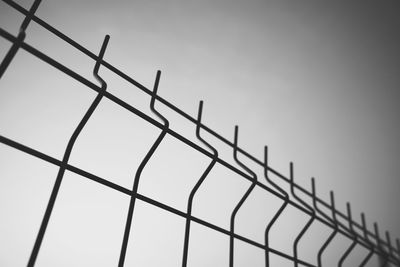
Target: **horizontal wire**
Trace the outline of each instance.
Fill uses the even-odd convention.
[[[21,44],[21,48],[42,60],[61,71],[95,91],[97,92],[101,89],[95,84],[48,56],[23,41]],[[162,129],[162,124],[117,97],[106,91],[103,96],[110,100],[146,120],[158,128]],[[167,133],[183,142],[207,156],[211,158],[214,156],[211,153],[169,128]],[[247,180],[252,181],[252,177],[251,177],[220,158],[217,158],[217,162],[240,175]],[[11,42],[15,42],[17,38],[0,27],[0,35]],[[255,185],[273,194],[280,199],[284,200],[283,196],[259,182]],[[311,216],[311,212],[292,200],[289,200],[289,204],[294,207]],[[353,238],[347,231],[339,230],[338,232],[352,240]],[[287,178],[270,168],[269,170],[286,181]],[[332,226],[322,218],[316,217],[317,220],[330,227]],[[359,244],[366,248],[370,247],[361,238]],[[303,191],[304,189],[295,184],[295,185],[299,190]],[[200,125],[204,129],[208,129],[204,125]],[[156,98],[160,98],[157,94]],[[212,134],[211,130],[207,130]],[[32,18],[35,22],[35,17]],[[7,1],[9,0],[2,0]]]
[[[34,15],[31,19],[63,40],[93,59],[97,59],[96,55],[50,25],[36,16]],[[151,94],[151,91],[107,62],[103,58],[102,64],[110,70],[148,94]],[[196,123],[196,120],[189,115],[158,95],[156,97],[157,100],[192,122]],[[199,126],[211,134],[215,137],[229,146],[233,147],[233,143],[203,124]],[[25,15],[29,14],[27,10],[13,1],[9,0],[1,0]],[[238,147],[238,151],[259,165],[264,166],[264,163],[259,160],[244,150]],[[289,179],[275,170],[268,166],[267,165],[268,170],[283,180],[289,183]],[[297,184],[294,184],[295,188],[301,191],[308,196],[312,197],[311,193]],[[315,200],[330,210],[330,206],[325,201],[317,197]],[[336,210],[337,215],[348,221],[350,219],[340,211]],[[353,220],[353,225],[362,231],[362,226]],[[376,240],[378,238],[373,233],[367,230],[367,234]],[[388,244],[384,240],[380,240],[380,244],[389,248]],[[302,206],[296,205],[299,209],[306,213],[308,212]],[[231,168],[220,162],[223,165],[238,173],[239,170]],[[238,174],[249,180],[250,177],[244,176],[242,172]],[[329,223],[325,223],[325,221],[321,220],[317,217],[319,221],[329,226]],[[366,243],[363,237],[361,237],[362,242]],[[257,185],[263,187],[262,183]],[[362,244],[365,248],[368,245]],[[351,239],[351,237],[345,234],[345,235]],[[396,251],[398,255],[400,253]]]
[[[70,171],[81,176],[130,196],[132,193],[137,198],[143,201],[180,216],[187,218],[202,225],[227,235],[231,235],[230,231],[211,223],[191,215],[190,216],[186,213],[177,209],[148,197],[139,193],[134,194],[132,191],[124,187],[109,181],[96,175],[79,168],[68,163],[65,164],[61,161],[53,157],[8,138],[0,135],[0,142],[8,146],[30,155],[57,166],[61,166]],[[294,257],[291,256],[272,248],[267,248],[262,244],[238,234],[234,233],[233,236],[238,239],[249,244],[271,252],[272,253],[287,259],[294,261]],[[301,260],[297,262],[307,266],[316,267],[316,266]]]
[[[87,86],[97,92],[101,89],[99,87],[85,78],[73,71],[24,42],[21,44],[21,48],[63,72],[73,78]],[[135,108],[119,98],[107,91],[104,92],[104,96],[113,102],[126,109],[130,111],[149,122],[160,129],[164,128],[162,124],[141,111]],[[174,137],[183,142],[207,156],[211,158],[213,155],[208,151],[171,129],[167,129],[168,134]],[[217,157],[217,162],[222,165],[226,167],[250,181],[252,181],[252,177],[235,167],[231,165],[222,159]],[[281,195],[263,184],[257,181],[257,186],[282,199],[285,199]],[[2,29],[0,27],[0,36],[4,37],[10,41],[12,41],[16,38]],[[312,213],[297,203],[293,201],[289,200],[290,204],[295,207],[306,213]]]
[[[44,28],[71,45],[83,53],[95,60],[97,59],[97,55],[76,42],[47,23],[33,14],[32,19],[34,21]],[[147,88],[103,59],[100,61],[104,66],[130,83],[131,83],[144,92],[151,95],[151,91]],[[196,120],[188,114],[183,111],[158,95],[157,94],[156,99],[185,118],[196,124]],[[199,126],[227,145],[233,147],[233,143],[203,124]],[[18,4],[11,0],[1,0],[26,16],[30,12]],[[245,156],[259,165],[264,166],[264,163],[239,147],[238,146],[238,151]],[[286,182],[290,183],[289,179],[272,168],[267,166],[268,170]],[[296,188],[311,198],[312,194],[298,184],[294,184],[295,188]],[[316,201],[329,209],[332,207],[321,198],[316,197]],[[350,219],[345,214],[338,210],[336,210],[336,214],[340,217],[348,221]],[[353,220],[353,225],[360,230],[364,230],[361,225]],[[367,229],[367,235],[368,235],[376,240],[377,239],[376,235]],[[388,247],[388,244],[383,240],[379,240],[381,245]],[[366,243],[365,239],[361,237],[362,241]]]
[[[58,62],[24,42],[23,41],[21,48],[56,68],[90,88],[97,92],[100,90],[100,87]],[[163,125],[159,122],[115,96],[106,90],[104,96],[113,102],[137,115],[159,128],[162,129]],[[167,129],[168,134],[183,142],[207,156],[211,158],[214,156],[208,151],[171,129]],[[218,157],[217,162],[233,171],[248,180],[252,182],[252,177]],[[281,195],[260,182],[256,181],[256,185],[266,191],[274,195],[282,200],[286,199]],[[312,215],[312,212],[292,200],[289,199],[288,204],[296,208],[309,215]],[[10,41],[17,39],[15,37],[0,28],[0,36],[2,36]],[[331,225],[319,217],[316,217],[320,222],[330,227]],[[343,231],[341,233],[351,239],[351,235]]]

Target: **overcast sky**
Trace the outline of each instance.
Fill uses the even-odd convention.
[[[195,118],[199,99],[205,101],[203,122],[232,141],[234,125],[239,125],[239,145],[258,158],[263,159],[263,145],[269,145],[271,167],[288,176],[290,160],[294,162],[296,182],[310,189],[310,177],[315,177],[319,196],[328,202],[330,189],[335,191],[338,209],[345,212],[345,201],[351,201],[355,220],[360,222],[359,212],[365,212],[370,230],[373,222],[378,221],[382,233],[389,229],[393,240],[400,235],[399,197],[400,185],[398,170],[400,162],[399,94],[400,70],[399,4],[394,1],[227,1],[161,1],[42,1],[36,15],[97,54],[106,33],[111,36],[104,58],[147,87],[152,88],[156,71],[162,70],[159,94]],[[0,83],[0,134],[61,158],[69,137],[95,94],[21,50]],[[85,169],[115,178],[115,182],[131,188],[133,170],[131,162],[138,164],[160,131],[137,118],[130,118],[125,112],[104,100],[77,143],[70,161]],[[94,82],[92,74],[94,62],[33,23],[28,28],[26,41]],[[150,113],[148,109],[149,98],[136,92],[133,87],[100,67],[100,72],[108,83],[111,92]],[[2,2],[0,6],[0,26],[16,36],[23,17]],[[3,175],[10,175],[16,170],[9,149],[2,145],[0,159]],[[210,160],[203,156],[201,165],[187,162],[187,174],[194,182]],[[163,165],[162,156],[168,157],[168,151],[181,151],[177,147],[182,145],[170,138],[167,152],[158,151],[159,162],[169,175],[179,175]],[[45,165],[38,173],[48,173],[46,192],[50,191],[57,168]],[[124,207],[118,211],[108,208],[115,216],[125,218],[127,202],[115,193],[109,193]],[[177,120],[175,130],[194,136],[194,126]],[[43,210],[49,195],[37,187],[37,210]],[[115,243],[117,256],[124,221],[115,235],[109,231],[107,238]],[[153,190],[154,184],[143,178],[143,191],[158,197],[163,194]],[[186,210],[184,193],[181,198],[171,201],[181,209]],[[4,55],[10,45],[6,40],[0,40],[0,56]],[[34,215],[37,221],[29,232],[34,239],[41,215]],[[231,152],[221,147],[221,154],[231,162]],[[8,188],[0,200],[7,201],[13,194]],[[28,9],[32,1],[16,1]],[[160,107],[174,122],[174,115]],[[26,244],[28,255],[32,244],[29,240]],[[146,141],[127,144],[128,140],[141,140]],[[100,150],[107,151],[105,157],[98,155]],[[66,193],[64,204],[68,210],[68,198]],[[120,141],[107,141],[112,135]],[[231,196],[234,204],[240,194]],[[66,183],[73,190],[80,186]],[[12,214],[11,207],[0,206]],[[181,190],[189,193],[190,184]],[[125,126],[134,119],[134,126]],[[4,187],[12,182],[3,180]],[[222,145],[213,139],[215,147]],[[139,151],[136,158],[131,151]],[[19,196],[15,203],[22,203]],[[109,162],[119,156],[115,163]]]

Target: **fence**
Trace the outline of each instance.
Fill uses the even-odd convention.
[[[43,240],[60,190],[64,182],[64,178],[67,171],[77,174],[93,182],[105,186],[129,197],[129,203],[117,266],[124,266],[131,231],[137,200],[147,203],[184,219],[184,239],[176,242],[182,242],[183,250],[181,257],[182,266],[187,266],[190,253],[191,230],[194,222],[229,238],[229,266],[235,266],[237,242],[240,241],[264,251],[264,264],[269,267],[272,256],[286,259],[296,266],[322,266],[324,253],[335,237],[340,235],[352,241],[351,243],[334,265],[342,266],[357,245],[369,251],[359,262],[359,267],[369,264],[374,255],[380,259],[381,266],[395,265],[400,267],[400,245],[396,238],[397,250],[392,246],[390,235],[386,231],[386,240],[382,240],[379,235],[378,225],[374,223],[374,233],[367,229],[364,214],[361,214],[361,225],[353,220],[350,204],[347,204],[347,215],[335,208],[334,195],[331,191],[331,203],[326,203],[316,195],[315,182],[313,178],[311,193],[294,182],[293,164],[290,164],[290,174],[287,178],[268,165],[268,150],[265,146],[265,159],[259,160],[238,146],[238,127],[236,127],[233,143],[202,123],[203,102],[200,102],[197,119],[192,117],[157,94],[161,72],[157,73],[153,91],[148,89],[103,59],[110,36],[106,36],[98,56],[34,15],[41,1],[35,0],[29,11],[11,0],[2,1],[25,16],[17,37],[0,28],[0,35],[13,44],[1,62],[0,73],[1,79],[14,57],[21,49],[27,52],[90,89],[96,92],[96,96],[71,135],[61,160],[0,134],[0,143],[57,166],[58,173],[28,261],[28,266],[34,266],[41,249]],[[99,105],[105,99],[161,130],[136,170],[131,190],[125,187],[71,164],[69,160],[75,144],[82,131],[97,110]],[[172,137],[206,157],[209,162],[190,191],[185,212],[139,192],[139,183],[142,173],[166,137]],[[246,180],[248,185],[230,215],[229,230],[192,214],[193,202],[199,190],[217,164]],[[28,25],[33,21],[91,59],[95,60],[93,74],[101,86],[95,84],[24,41]],[[265,223],[264,242],[259,242],[240,234],[236,230],[238,212],[256,189],[273,196],[281,202],[272,217]],[[292,247],[292,253],[286,253],[270,245],[271,229],[289,206],[309,217],[297,234]],[[104,67],[119,77],[131,84],[132,88],[138,89],[150,96],[150,108],[157,120],[106,90],[107,82],[98,73],[100,67]],[[315,255],[316,265],[299,257],[299,243],[315,221],[332,230]],[[169,121],[156,107],[155,103],[160,103],[196,127],[196,136],[201,146],[171,128]],[[234,161],[239,168],[219,157],[219,151],[202,136],[206,133],[233,150]],[[264,178],[259,177],[253,170],[239,160],[239,155],[261,167],[264,171]],[[280,182],[290,185],[290,193],[271,179],[271,175],[278,178]],[[300,192],[312,201],[312,207],[295,192]]]

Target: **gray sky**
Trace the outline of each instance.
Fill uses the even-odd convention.
[[[329,190],[335,190],[338,208],[345,212],[345,201],[351,201],[355,220],[360,221],[358,213],[365,211],[370,230],[374,221],[379,222],[381,231],[390,230],[393,239],[400,236],[398,209],[400,184],[397,169],[400,162],[399,96],[400,72],[399,4],[393,1],[146,1],[43,1],[36,15],[97,54],[105,34],[112,36],[104,58],[147,87],[152,88],[156,70],[162,70],[159,94],[195,117],[199,100],[205,100],[203,122],[227,138],[233,138],[234,125],[239,125],[239,145],[262,160],[264,144],[270,147],[270,161],[273,168],[287,175],[289,161],[294,161],[296,182],[310,189],[310,177],[315,177],[319,196],[328,201]],[[93,93],[22,51],[0,83],[0,134],[20,141],[57,157],[61,157],[69,136],[93,97]],[[132,162],[138,163],[159,132],[155,128],[104,101],[77,143],[70,162],[109,177],[113,176],[119,184],[131,188]],[[93,81],[92,72],[94,63],[33,23],[28,28],[26,41]],[[100,67],[111,92],[148,112],[149,98],[133,91],[132,87]],[[22,16],[1,2],[0,26],[16,35]],[[158,163],[166,177],[177,175],[164,161],[168,151],[187,151],[171,138],[165,145],[169,149],[157,151]],[[209,161],[199,157],[203,165],[198,167],[195,160],[186,162],[186,177],[191,176],[194,182]],[[175,192],[190,192],[189,184],[174,189],[176,199],[164,198],[184,211],[186,195]],[[193,137],[194,126],[180,121],[161,107],[175,124],[175,129]],[[163,193],[153,189],[161,182],[143,178],[142,190],[162,199]],[[117,211],[110,206],[109,211],[124,218],[127,204],[118,194],[107,192],[125,207]],[[44,206],[48,198],[38,187],[38,208]],[[238,195],[226,193],[226,208],[237,200]],[[106,240],[113,240],[118,255],[119,237],[109,233]],[[220,147],[222,156],[232,163],[231,151]],[[1,164],[10,166],[8,153],[2,151]],[[51,188],[55,167],[50,168],[47,187]],[[227,217],[221,219],[215,214],[202,214],[225,224]],[[9,45],[0,39],[0,55],[4,54]],[[118,161],[106,166],[101,161],[118,157]],[[135,137],[149,141],[126,144]],[[148,167],[148,177],[160,175]],[[107,152],[106,156],[98,156],[99,146]],[[119,142],[107,141],[109,136],[118,136]],[[32,1],[17,1],[28,8]],[[30,235],[35,236],[35,226],[31,226]],[[65,183],[72,189],[79,186]],[[131,151],[139,151],[136,158]],[[136,123],[130,128],[130,119]],[[29,252],[31,243],[25,244]]]

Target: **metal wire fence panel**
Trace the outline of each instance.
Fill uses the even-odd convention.
[[[296,184],[293,163],[288,166],[288,176],[280,173],[268,165],[268,150],[265,146],[265,157],[261,161],[240,147],[239,130],[236,126],[232,140],[224,137],[205,125],[202,118],[203,102],[199,104],[198,116],[194,118],[157,94],[161,73],[157,71],[152,91],[103,59],[110,37],[106,36],[99,52],[93,53],[35,15],[40,2],[36,0],[29,10],[10,0],[2,1],[25,17],[17,33],[0,28],[0,36],[11,45],[1,58],[0,77],[8,86],[1,86],[0,97],[9,96],[3,117],[9,127],[2,127],[0,136],[1,182],[2,187],[1,205],[4,223],[0,236],[15,236],[4,245],[4,256],[17,250],[25,257],[1,257],[0,262],[5,266],[23,265],[34,266],[77,266],[82,261],[94,266],[296,266],[366,266],[379,257],[382,266],[400,265],[399,241],[393,242],[388,232],[381,237],[376,223],[373,231],[367,229],[363,213],[360,224],[355,221],[348,203],[346,214],[336,209],[333,192],[329,204],[317,196],[314,178],[311,191]],[[89,79],[25,40],[33,23],[93,63],[93,77]],[[142,93],[134,98],[113,88],[113,79],[124,80],[127,90]],[[25,78],[30,77],[29,89],[23,86],[20,80],[7,77],[8,72],[16,72]],[[178,121],[184,121],[186,126],[180,127]]]

